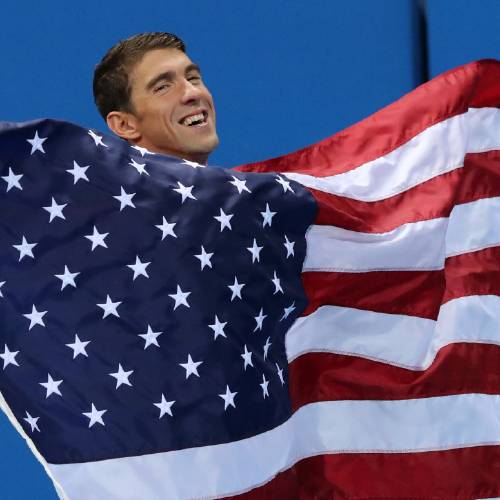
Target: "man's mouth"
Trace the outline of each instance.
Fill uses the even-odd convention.
[[[203,126],[207,123],[208,113],[205,111],[200,112],[200,113],[188,116],[182,119],[179,123],[182,125],[190,127]]]

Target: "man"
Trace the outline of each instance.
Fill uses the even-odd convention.
[[[94,75],[93,88],[95,101],[101,115],[115,134],[131,143],[153,151],[206,164],[209,155],[218,145],[214,104],[211,94],[203,82],[199,67],[186,55],[183,41],[171,33],[155,32],[137,35],[120,42],[110,49],[97,66]]]

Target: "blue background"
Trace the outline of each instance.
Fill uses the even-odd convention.
[[[369,115],[440,72],[476,59],[491,57],[500,59],[500,2],[496,0],[379,0],[302,0],[254,0],[250,2],[186,0],[173,2],[89,1],[75,5],[66,1],[55,0],[39,3],[22,1],[2,6],[2,26],[0,33],[2,68],[0,86],[1,120],[22,121],[45,117],[60,118],[105,131],[106,126],[94,108],[91,89],[93,67],[108,48],[118,40],[143,31],[172,31],[185,40],[191,58],[201,65],[205,80],[215,98],[221,144],[211,158],[211,164],[230,166],[284,154],[324,138]],[[39,464],[4,416],[0,414],[0,499],[57,499],[50,481]]]

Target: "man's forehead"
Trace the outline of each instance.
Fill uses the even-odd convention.
[[[141,58],[133,67],[130,73],[131,82],[145,83],[151,78],[156,76],[160,73],[169,71],[176,72],[182,72],[194,64],[191,60],[184,52],[174,48],[161,48],[151,50],[145,53]]]

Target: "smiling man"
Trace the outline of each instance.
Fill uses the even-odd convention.
[[[133,144],[157,152],[206,164],[209,155],[217,146],[219,142],[216,130],[214,103],[211,94],[203,82],[200,69],[186,54],[184,42],[173,34],[160,32],[138,34],[120,42],[109,50],[95,69],[93,87],[95,101],[100,113],[114,133]]]

